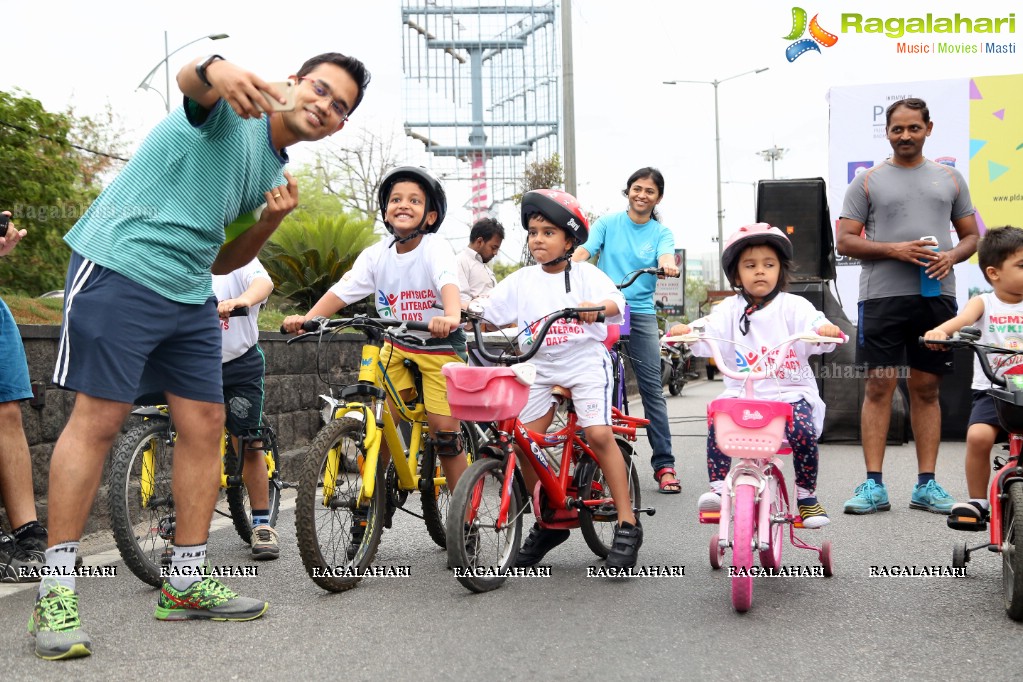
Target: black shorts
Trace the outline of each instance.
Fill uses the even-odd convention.
[[[958,311],[955,297],[945,296],[929,298],[917,296],[900,296],[860,301],[858,305],[858,318],[856,364],[861,369],[907,365],[911,368],[939,375],[953,373],[953,351],[932,351],[920,345],[919,340],[925,333],[954,317]]]
[[[261,348],[257,345],[252,347],[242,355],[222,365],[223,386],[227,429],[232,435],[239,436],[250,430],[262,426],[262,418],[264,395],[265,360]]]
[[[1008,438],[1008,434],[1002,427],[998,418],[993,398],[986,391],[974,390],[972,393],[972,405],[968,423],[968,427],[978,423],[993,426],[998,429],[998,435],[995,442],[1006,442]]]

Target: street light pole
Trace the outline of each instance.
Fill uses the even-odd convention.
[[[206,39],[217,40],[228,38],[228,34],[211,34],[202,36],[180,46],[173,51],[169,51],[168,37],[168,33],[165,29],[164,33],[165,51],[165,57],[153,67],[137,87],[136,90],[141,89],[149,90],[161,94],[159,91],[152,87],[151,82],[157,71],[162,64],[165,68],[165,94],[161,95],[164,101],[166,112],[170,114],[170,92],[169,58],[183,49],[195,43]]]
[[[720,132],[719,121],[718,86],[723,82],[751,74],[758,74],[766,71],[770,67],[764,67],[759,69],[751,70],[722,79],[716,79],[711,81],[679,80],[663,81],[664,84],[673,85],[683,83],[711,84],[714,89],[715,139],[716,161],[717,199],[717,230],[719,277],[719,290],[725,290],[724,273],[720,266],[723,253],[723,226],[724,212],[722,203],[721,178]]]

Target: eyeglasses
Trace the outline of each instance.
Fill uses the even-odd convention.
[[[342,123],[348,120],[349,113],[345,104],[339,100],[334,98],[331,90],[326,84],[319,80],[303,77],[299,77],[299,81],[305,81],[309,82],[316,96],[322,98],[327,98],[334,113],[341,119]]]

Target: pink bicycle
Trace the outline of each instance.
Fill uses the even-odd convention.
[[[732,547],[731,578],[732,607],[739,612],[746,612],[752,605],[754,551],[758,552],[761,567],[769,572],[776,572],[780,569],[785,526],[789,527],[790,542],[794,547],[816,552],[825,576],[830,577],[833,572],[831,541],[825,540],[819,548],[798,538],[794,530],[803,528],[802,520],[792,503],[777,455],[791,454],[785,430],[792,421],[792,407],[788,402],[760,400],[753,397],[753,381],[772,378],[772,374],[765,360],[774,357],[785,358],[792,343],[842,343],[843,339],[818,336],[813,333],[793,335],[768,352],[760,353],[759,359],[745,372],[732,371],[722,359],[717,342],[724,341],[745,348],[731,339],[719,339],[696,332],[666,339],[690,344],[705,340],[712,350],[718,370],[728,377],[743,382],[745,398],[718,398],[708,404],[708,424],[715,427],[715,441],[722,452],[736,460],[725,480],[720,512],[700,511],[700,523],[718,525],[718,532],[711,537],[709,547],[710,564],[715,569],[720,569],[726,549]]]

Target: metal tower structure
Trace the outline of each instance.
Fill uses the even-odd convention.
[[[493,205],[517,193],[526,163],[547,158],[559,151],[560,106],[558,44],[555,3],[551,0],[520,0],[514,4],[468,0],[402,0],[403,45],[403,95],[406,136],[423,144],[430,155],[458,160],[442,172],[446,179],[472,180],[471,208],[474,220],[490,212]]]

